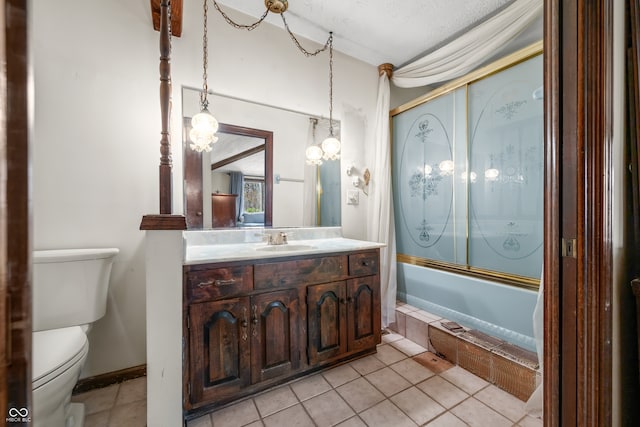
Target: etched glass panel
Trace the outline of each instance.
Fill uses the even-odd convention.
[[[395,202],[396,229],[399,252],[414,256],[449,262],[456,262],[454,230],[453,197],[454,160],[453,155],[454,99],[453,92],[413,108],[393,118],[393,138],[394,142],[393,169],[394,188],[396,193]]]
[[[469,266],[533,278],[540,277],[542,261],[543,216],[543,105],[541,89],[543,72],[542,54],[469,85],[468,93],[469,105],[469,166],[477,179],[469,185],[470,222],[469,227]]]

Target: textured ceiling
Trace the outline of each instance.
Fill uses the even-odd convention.
[[[513,0],[387,0],[383,1],[369,0],[289,0],[289,8],[285,16],[291,30],[296,34],[321,43],[325,42],[329,31],[334,31],[334,48],[341,52],[376,66],[389,61],[396,66],[400,66],[419,56],[437,47],[458,33],[472,26],[509,4]],[[251,16],[258,17],[265,11],[264,0],[217,0],[221,6],[238,10]],[[282,19],[278,15],[270,13],[266,21],[283,28]]]

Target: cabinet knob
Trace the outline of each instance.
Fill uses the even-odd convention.
[[[349,304],[353,302],[353,298],[352,297],[348,297],[347,299],[347,303],[349,303]]]
[[[340,301],[341,304],[345,304],[346,302],[347,301],[343,298],[341,298]]]
[[[248,326],[248,322],[246,320],[242,320],[241,322],[241,326],[244,328],[246,328]]]
[[[253,318],[252,320],[252,324],[255,325],[259,324],[258,323],[258,319],[257,318]]]

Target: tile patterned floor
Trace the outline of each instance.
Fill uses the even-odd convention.
[[[493,426],[543,427],[542,421],[526,415],[523,402],[456,365],[436,375],[413,358],[427,350],[397,334],[385,334],[377,354],[268,390],[220,410],[189,422],[187,427],[266,427],[287,425],[287,427],[315,427],[334,426],[347,427],[426,426],[430,427]],[[146,407],[144,377],[120,384],[74,396],[73,400],[85,402],[87,415],[85,427],[145,427]]]

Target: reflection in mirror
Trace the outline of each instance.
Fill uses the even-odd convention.
[[[245,182],[244,212],[239,213],[235,226],[260,226],[260,198],[263,197],[264,225],[282,227],[311,226],[339,226],[341,222],[341,203],[340,160],[324,161],[320,167],[306,165],[304,151],[312,141],[321,142],[328,134],[328,120],[304,113],[217,94],[209,95],[210,110],[222,125],[217,135],[219,139],[210,152],[198,157],[194,151],[189,149],[188,135],[190,123],[187,118],[198,112],[200,90],[183,87],[183,168],[186,223],[190,229],[223,226],[230,226],[231,222],[221,225],[212,221],[212,202],[208,200],[216,194],[235,194],[230,188],[231,172],[242,171]],[[254,140],[238,139],[237,129],[256,132],[268,132],[271,136],[271,147],[265,146],[263,151]],[[334,119],[334,131],[340,135],[340,122]],[[263,164],[264,172],[260,173],[255,165]],[[265,141],[265,136],[252,135]],[[256,194],[246,194],[252,191]]]

